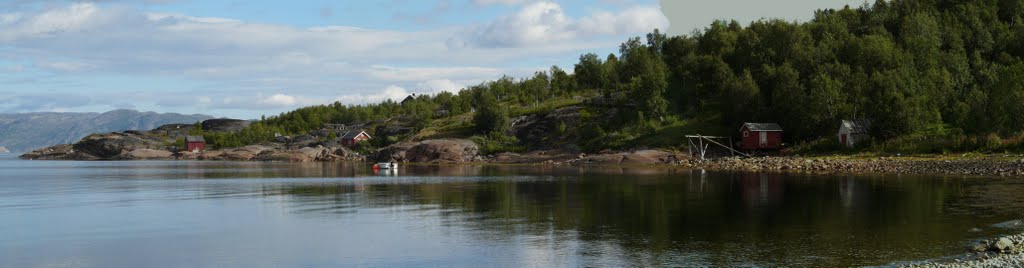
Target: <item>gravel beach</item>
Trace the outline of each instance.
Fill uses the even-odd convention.
[[[907,265],[901,267],[942,268],[977,267],[1024,267],[1024,234],[1019,234],[986,240],[970,248],[974,256],[967,259],[959,259],[941,262],[924,262]]]
[[[768,171],[795,171],[833,173],[869,173],[902,174],[968,175],[991,176],[1024,176],[1024,158],[1017,157],[988,156],[973,158],[955,158],[893,157],[859,158],[841,158],[837,157],[817,158],[791,157],[762,157],[744,158],[734,157],[705,160],[693,159],[679,161],[676,165],[684,167],[717,170]]]

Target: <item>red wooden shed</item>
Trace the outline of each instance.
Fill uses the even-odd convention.
[[[206,143],[203,136],[186,136],[186,145],[187,151],[192,152],[200,152],[205,150]]]
[[[358,143],[359,141],[368,140],[371,138],[365,131],[350,131],[343,135],[341,141],[342,145],[352,146]]]
[[[741,149],[748,150],[779,149],[781,146],[783,130],[777,123],[745,123],[740,130],[741,140]]]

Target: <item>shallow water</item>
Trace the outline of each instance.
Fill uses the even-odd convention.
[[[1024,181],[1019,179],[910,176],[824,176],[706,172],[664,168],[566,168],[495,166],[403,166],[397,174],[375,174],[364,164],[328,163],[295,164],[239,162],[78,162],[24,161],[0,157],[0,267],[203,267],[390,266],[567,267],[592,266],[838,266],[888,265],[905,261],[955,256],[975,239],[1016,232],[1004,223],[1024,218]]]

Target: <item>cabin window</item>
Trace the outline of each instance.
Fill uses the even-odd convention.
[[[747,137],[749,136],[749,132],[748,131],[744,131],[743,133],[743,137]]]

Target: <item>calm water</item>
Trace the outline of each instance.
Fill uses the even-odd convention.
[[[1024,217],[1024,182],[1019,179],[889,176],[815,176],[742,173],[716,173],[658,168],[618,168],[596,169],[522,167],[403,167],[398,176],[373,174],[365,165],[332,163],[290,164],[235,162],[73,162],[23,161],[0,155],[0,267],[206,267],[385,266],[568,267],[591,266],[836,266],[887,265],[904,261],[956,256],[971,240],[1018,231],[992,225]]]

